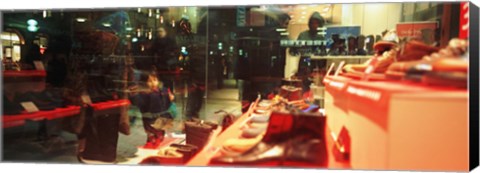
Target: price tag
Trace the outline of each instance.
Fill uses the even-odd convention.
[[[43,63],[40,61],[34,61],[35,68],[38,70],[45,70]]]
[[[86,104],[91,104],[92,103],[91,99],[89,95],[86,94],[81,96],[82,101]]]
[[[338,75],[340,72],[342,68],[345,63],[345,61],[341,61],[338,67],[337,68],[336,72],[335,72],[334,76],[338,76]]]
[[[20,103],[25,110],[30,113],[34,112],[38,112],[39,110],[36,105],[32,102],[22,102]]]

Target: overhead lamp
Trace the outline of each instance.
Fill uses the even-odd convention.
[[[141,8],[138,8],[137,11],[139,13],[141,13]]]
[[[46,18],[47,16],[47,11],[45,10],[43,10],[43,18]]]
[[[327,7],[323,9],[323,12],[328,12],[330,9],[330,7]]]
[[[132,31],[134,29],[131,27],[126,27],[127,32],[128,31]]]
[[[138,38],[134,37],[133,39],[132,37],[132,42],[137,42],[138,40]]]
[[[86,21],[88,19],[84,18],[76,18],[76,20],[77,22],[82,23]]]
[[[33,19],[29,19],[28,21],[27,19],[27,25],[28,23],[27,30],[31,32],[35,32],[38,31],[38,23],[37,21]]]
[[[112,25],[109,23],[103,23],[103,26],[106,27],[110,27]]]

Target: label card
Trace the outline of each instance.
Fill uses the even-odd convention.
[[[82,101],[86,104],[91,104],[92,103],[91,99],[89,95],[86,94],[81,96]]]
[[[45,70],[43,63],[40,61],[34,61],[35,68],[38,70]]]
[[[22,102],[20,103],[25,110],[30,113],[34,112],[38,112],[39,110],[36,105],[32,102]]]

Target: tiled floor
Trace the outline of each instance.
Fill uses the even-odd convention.
[[[29,122],[24,126],[4,130],[3,147],[3,160],[6,162],[31,162],[54,163],[79,163],[75,155],[77,146],[76,136],[70,133],[58,130],[54,128],[58,121],[49,122],[50,133],[57,135],[45,141],[36,141],[36,130],[39,124],[38,122]],[[234,89],[235,81],[225,81],[226,85],[225,89],[209,90],[207,97],[200,112],[201,119],[216,122],[220,122],[222,117],[214,112],[222,109],[237,115],[241,115],[241,110],[240,101],[238,101],[238,90]],[[145,142],[146,138],[141,119],[141,115],[134,110],[129,111],[132,120],[130,135],[119,134],[117,149],[117,163],[121,164],[130,163],[139,157],[154,153],[156,152],[140,149],[137,146],[142,146]],[[183,115],[183,106],[186,101],[182,95],[178,94],[176,104],[180,115]],[[180,116],[176,118],[176,128],[180,125],[184,117]]]

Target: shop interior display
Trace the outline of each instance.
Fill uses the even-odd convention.
[[[453,171],[468,170],[462,162],[466,149],[455,149],[453,145],[466,145],[466,129],[470,71],[471,39],[464,35],[456,18],[463,16],[458,10],[463,2],[416,2],[409,3],[284,5],[220,7],[149,7],[91,11],[45,10],[41,13],[29,11],[2,12],[3,27],[9,30],[1,35],[2,49],[7,54],[2,57],[3,93],[1,114],[6,146],[3,155],[8,161],[27,161],[29,157],[49,162],[64,158],[66,162],[93,164],[110,164],[204,166],[291,167],[333,169],[358,169],[435,170],[435,165]],[[449,142],[440,143],[438,133],[453,139]],[[39,26],[18,27],[18,21]],[[411,149],[416,147],[420,156],[413,158]],[[59,139],[61,145],[54,144],[51,139]],[[438,142],[433,145],[428,143],[428,139]],[[40,148],[52,148],[41,153]],[[440,149],[438,156],[432,149]]]

